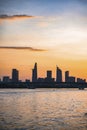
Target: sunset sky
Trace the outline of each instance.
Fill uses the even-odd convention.
[[[0,78],[1,78],[6,75],[11,77],[11,72],[12,68],[17,68],[20,72],[20,79],[24,80],[25,79],[31,79],[32,69],[36,61],[38,64],[38,77],[45,77],[46,75],[46,70],[52,70],[54,78],[56,74],[56,65],[58,65],[63,71],[63,80],[64,78],[64,73],[67,69],[68,70],[70,71],[70,75],[85,79],[87,79],[87,0],[13,0],[0,0]]]

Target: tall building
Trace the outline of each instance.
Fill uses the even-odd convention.
[[[47,82],[52,83],[50,82],[54,82],[54,78],[52,78],[52,71],[51,70],[47,70],[46,77],[44,81]]]
[[[19,73],[17,69],[12,69],[12,82],[18,82],[19,80]]]
[[[69,71],[66,71],[65,74],[65,82],[69,82]]]
[[[32,68],[32,82],[37,82],[37,63],[35,63],[34,68],[33,70]]]
[[[56,67],[56,82],[62,82],[62,70],[58,67]]]
[[[52,71],[48,70],[47,73],[47,78],[50,79],[52,78]]]

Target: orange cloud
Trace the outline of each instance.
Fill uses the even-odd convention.
[[[26,19],[35,18],[35,16],[27,15],[11,15],[13,16],[5,15],[0,15],[0,22],[2,22],[6,20],[19,20]]]
[[[37,51],[47,51],[43,49],[39,49],[30,47],[15,47],[9,46],[11,47],[6,46],[6,47],[1,46],[0,49],[13,49],[20,50],[24,50]]]

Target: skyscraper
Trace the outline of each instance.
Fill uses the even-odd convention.
[[[62,82],[62,70],[58,67],[56,67],[56,82]]]
[[[65,82],[69,82],[69,71],[65,71]]]
[[[19,80],[19,73],[17,69],[12,69],[12,82],[18,82]]]
[[[50,79],[52,78],[52,71],[48,70],[47,73],[47,78]]]
[[[35,63],[34,68],[33,70],[32,68],[32,82],[37,82],[37,63]]]
[[[49,83],[54,82],[54,78],[52,78],[52,71],[51,70],[47,70],[45,81],[46,82],[51,82]]]

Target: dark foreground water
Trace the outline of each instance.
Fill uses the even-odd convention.
[[[87,89],[83,90],[73,89],[30,89],[32,90],[26,89],[0,89],[0,130],[87,130],[87,115],[84,113],[87,113]]]

